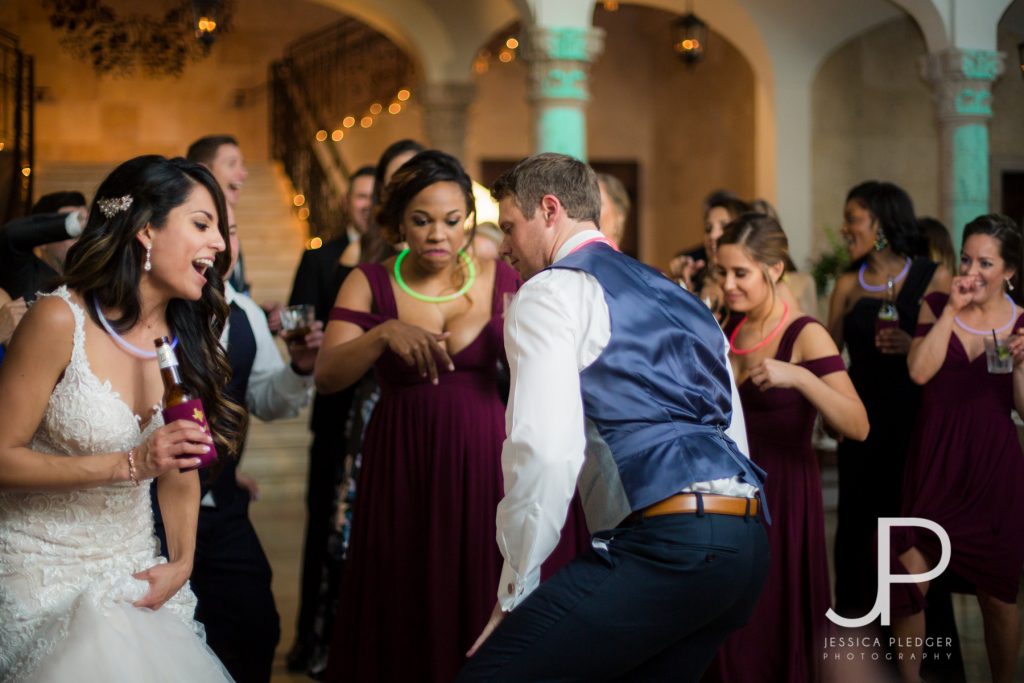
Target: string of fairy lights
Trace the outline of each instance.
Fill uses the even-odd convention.
[[[374,102],[359,116],[351,114],[344,116],[336,128],[329,132],[325,129],[318,130],[315,134],[315,140],[322,143],[330,139],[335,142],[340,142],[345,138],[346,132],[358,126],[363,129],[370,129],[379,117],[383,115],[385,111],[392,116],[400,114],[405,108],[411,97],[411,91],[407,88],[401,88],[386,107],[380,102]]]

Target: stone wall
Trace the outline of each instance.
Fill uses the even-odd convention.
[[[143,153],[181,155],[193,139],[212,133],[231,133],[238,137],[247,156],[262,160],[268,156],[268,124],[267,94],[268,64],[280,57],[288,42],[339,19],[341,15],[324,7],[297,0],[237,3],[233,30],[219,38],[207,59],[188,65],[180,78],[150,79],[139,74],[126,78],[96,75],[92,68],[65,51],[59,44],[60,34],[49,26],[47,14],[37,0],[7,0],[0,4],[0,26],[18,36],[21,48],[35,58],[35,79],[40,98],[36,106],[36,160],[41,163],[71,161],[81,162],[118,161]],[[166,10],[166,3],[143,0],[131,3],[110,3],[120,12],[146,12],[156,17]],[[244,93],[241,103],[237,102],[240,90]]]
[[[591,100],[588,111],[588,156],[593,161],[635,161],[639,166],[640,259],[664,268],[677,249],[699,243],[702,237],[701,201],[710,190],[726,187],[748,197],[754,190],[754,73],[737,50],[718,34],[710,35],[707,59],[692,69],[681,64],[672,52],[669,25],[675,17],[665,11],[622,4],[617,12],[595,11],[595,24],[606,31],[604,50],[591,70]],[[531,114],[526,99],[526,69],[518,59],[510,64],[493,63],[488,72],[477,79],[479,92],[471,120],[467,155],[471,164],[482,158],[518,158],[532,152]]]
[[[930,86],[921,77],[919,62],[926,51],[924,39],[911,18],[899,18],[886,23],[841,46],[821,66],[813,87],[813,215],[816,247],[824,244],[824,228],[840,229],[844,198],[849,189],[865,179],[891,180],[909,192],[919,215],[939,215],[939,135],[937,117]],[[1001,167],[1024,170],[1024,86],[1017,61],[1016,44],[1024,39],[1023,34],[1002,25],[999,34],[999,49],[1007,53],[1006,71],[993,88],[993,117],[990,127],[990,148],[996,172]],[[998,175],[992,175],[993,209],[998,209]]]

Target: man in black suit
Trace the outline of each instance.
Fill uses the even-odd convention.
[[[292,671],[302,671],[308,668],[315,644],[314,627],[327,557],[327,544],[330,531],[338,467],[344,455],[345,427],[352,399],[352,389],[330,395],[315,395],[310,426],[314,436],[311,448],[306,502],[308,514],[300,589],[300,604],[295,643],[288,656],[288,668]],[[360,261],[360,240],[367,230],[372,202],[375,168],[365,165],[351,176],[347,200],[349,223],[345,231],[319,248],[307,250],[303,255],[295,277],[289,305],[309,304],[315,306],[316,318],[326,326],[329,314],[343,280]]]
[[[29,216],[9,221],[0,232],[0,286],[14,299],[24,298],[31,300],[38,290],[46,290],[63,271],[64,261],[68,250],[75,242],[86,222],[86,200],[79,191],[63,191],[47,194],[40,198],[32,208]]]
[[[64,191],[46,194],[36,202],[28,216],[10,221],[0,229],[0,361],[3,357],[4,349],[38,291],[47,291],[62,272],[67,252],[77,239],[87,221],[86,200],[80,192]]]

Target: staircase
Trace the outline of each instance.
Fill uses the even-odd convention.
[[[296,268],[304,247],[306,228],[292,210],[293,191],[278,164],[254,162],[251,166],[235,212],[249,281],[252,285],[252,293],[257,302],[274,301],[287,302]],[[251,422],[242,469],[259,481],[264,499],[301,499],[305,492],[310,434],[308,430],[308,408],[295,418],[266,424],[254,418]],[[116,164],[50,163],[38,165],[35,171],[35,198],[54,191],[79,190],[91,201],[98,186]],[[280,350],[284,357],[284,346],[279,342]]]
[[[249,175],[242,189],[236,211],[236,220],[245,261],[246,275],[252,287],[251,295],[259,303],[273,301],[287,303],[296,268],[303,252],[306,236],[306,225],[294,215],[292,200],[294,192],[278,163],[249,164]],[[265,423],[255,418],[251,420],[248,439],[243,457],[242,470],[256,478],[266,499],[303,499],[305,494],[309,444],[312,437],[308,429],[309,413],[308,407],[296,418]],[[279,340],[280,353],[285,357],[284,344]]]

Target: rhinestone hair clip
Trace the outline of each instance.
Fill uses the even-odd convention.
[[[119,198],[107,198],[98,200],[97,202],[100,212],[108,219],[113,217],[120,212],[128,210],[134,200],[130,193]]]

